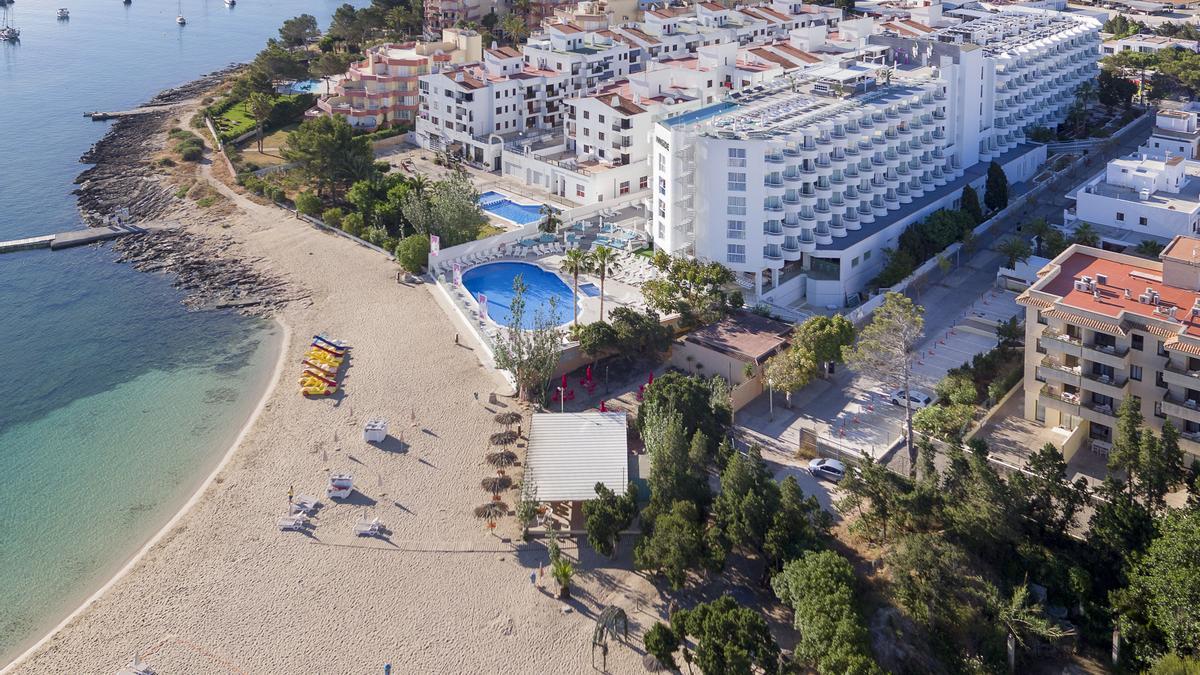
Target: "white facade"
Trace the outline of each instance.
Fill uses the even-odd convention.
[[[1139,34],[1120,39],[1104,41],[1101,52],[1105,55],[1110,55],[1125,51],[1131,51],[1141,53],[1151,53],[1166,49],[1187,49],[1200,52],[1200,45],[1193,41],[1150,34]]]
[[[1076,217],[1082,221],[1126,230],[1162,239],[1168,239],[1178,235],[1194,235],[1200,227],[1200,164],[1177,155],[1173,157],[1142,155],[1110,161],[1104,174],[1089,181],[1076,193]]]
[[[1200,103],[1191,102],[1178,110],[1161,110],[1157,112],[1155,125],[1147,142],[1140,150],[1148,154],[1181,156],[1186,159],[1195,159],[1200,158],[1200,107]]]

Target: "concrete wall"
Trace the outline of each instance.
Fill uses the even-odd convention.
[[[689,373],[706,376],[718,375],[732,383],[733,410],[737,411],[763,393],[764,387],[761,377],[761,369],[756,367],[754,377],[748,378],[744,375],[745,361],[685,340],[679,340],[673,344],[669,358],[670,364]],[[701,364],[703,368],[698,368],[696,364]]]

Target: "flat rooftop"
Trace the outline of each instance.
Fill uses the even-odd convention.
[[[1115,185],[1102,181],[1092,186],[1091,192],[1100,196],[1129,202],[1142,204],[1184,213],[1194,213],[1200,210],[1200,179],[1190,176],[1179,193],[1156,191],[1149,194],[1144,200],[1137,189],[1119,185]]]
[[[736,357],[741,360],[758,362],[770,356],[787,344],[787,337],[791,329],[789,324],[747,312],[738,312],[716,323],[710,324],[690,333],[685,339],[690,342]]]
[[[1077,251],[1061,262],[1059,273],[1038,290],[1062,298],[1061,304],[1066,307],[1075,308],[1119,320],[1126,314],[1163,321],[1170,321],[1157,310],[1163,307],[1177,306],[1178,324],[1189,337],[1200,337],[1200,322],[1193,318],[1190,311],[1200,292],[1167,285],[1162,282],[1162,265],[1153,261],[1136,262],[1119,262]],[[1096,285],[1099,297],[1074,288],[1074,281],[1081,276],[1089,276],[1095,279],[1098,275],[1107,276],[1106,283]],[[1151,287],[1160,294],[1159,306],[1141,303],[1137,297]],[[1131,297],[1125,298],[1125,289],[1130,291]]]

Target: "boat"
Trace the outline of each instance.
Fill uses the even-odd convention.
[[[6,4],[3,14],[0,18],[0,42],[18,42],[20,37],[20,30],[12,24],[11,17],[11,13]]]
[[[186,19],[182,13],[181,0],[178,4],[178,14],[176,19],[176,23],[181,26],[186,25]]]
[[[229,7],[232,7],[236,5],[236,0],[224,0],[224,4]]]
[[[57,19],[69,19],[69,8],[59,8],[57,11]]]

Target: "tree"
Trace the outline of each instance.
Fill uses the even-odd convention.
[[[322,117],[305,119],[288,137],[283,153],[286,160],[297,164],[300,171],[315,182],[318,196],[328,190],[336,199],[338,187],[369,176],[374,172],[373,152],[369,143],[365,138],[355,137],[352,129],[346,120],[340,116]]]
[[[875,311],[871,322],[861,331],[855,345],[843,348],[843,357],[848,366],[856,372],[868,374],[896,386],[907,393],[911,388],[912,369],[918,355],[917,349],[919,340],[923,337],[923,308],[914,304],[911,299],[899,293],[888,292],[882,304]],[[905,395],[906,436],[911,461],[909,465],[915,465],[915,449],[913,438],[911,401]]]
[[[518,396],[524,400],[531,400],[533,396],[541,394],[559,361],[561,336],[555,317],[555,302],[551,298],[549,310],[541,309],[536,313],[533,330],[522,330],[525,308],[525,296],[527,289],[519,275],[513,279],[513,296],[509,308],[512,319],[510,325],[499,332],[493,345],[496,367],[509,372],[516,384]]]
[[[1008,203],[1008,178],[998,163],[992,161],[988,168],[985,186],[984,203],[990,211],[994,211],[1005,208]]]
[[[813,667],[823,675],[872,675],[883,672],[873,661],[870,655],[868,631],[857,609],[854,570],[848,561],[833,551],[810,552],[801,558],[787,563],[782,572],[773,578],[772,587],[777,597],[794,610],[794,626],[800,634],[794,653],[798,664]]]
[[[642,514],[643,529],[653,529],[658,514],[669,510],[674,502],[683,500],[690,503],[707,505],[711,498],[706,478],[704,461],[696,462],[690,450],[681,415],[677,410],[671,410],[646,421],[643,427],[642,434],[651,465],[649,479],[650,499]]]
[[[755,673],[774,674],[778,672],[779,648],[764,618],[754,610],[739,606],[731,595],[723,595],[720,599],[675,612],[671,618],[672,632],[684,643],[689,636],[696,641],[695,661],[702,672],[711,674],[748,675]]]
[[[815,497],[811,495],[806,497],[793,476],[788,476],[780,483],[778,504],[772,516],[772,521],[762,548],[770,570],[777,571],[786,563],[799,557],[808,551],[818,549],[832,526],[832,515],[823,509]]]
[[[670,347],[672,340],[672,330],[662,324],[657,314],[652,311],[640,312],[632,308],[622,306],[612,310],[609,316],[615,337],[614,345],[618,353],[631,362],[639,358],[655,360]]]
[[[325,80],[326,84],[326,94],[330,94],[330,78],[345,73],[349,65],[350,59],[346,57],[332,52],[328,52],[321,55],[313,64],[311,68],[311,73],[315,76]]]
[[[664,576],[674,590],[681,590],[686,582],[688,572],[709,569],[719,569],[723,562],[710,539],[706,538],[700,520],[700,513],[695,503],[678,499],[670,505],[669,511],[658,514],[654,520],[652,531],[642,537],[635,550],[634,562],[638,569],[649,570]]]
[[[793,331],[792,346],[805,349],[811,353],[812,357],[820,367],[820,373],[824,376],[830,364],[843,362],[843,348],[853,343],[855,334],[854,324],[840,313],[832,316],[814,315],[797,326]]]
[[[685,434],[690,437],[700,430],[712,445],[710,452],[717,442],[726,435],[730,421],[729,409],[714,404],[711,384],[705,379],[676,372],[668,372],[654,380],[643,392],[643,401],[638,412],[638,426],[644,430],[646,420],[673,412],[680,413]]]
[[[537,515],[538,503],[536,486],[530,480],[522,480],[520,486],[520,497],[515,510],[517,522],[521,529],[521,539],[527,541],[529,537],[529,525]]]
[[[997,250],[1001,255],[1005,257],[1005,267],[1009,269],[1015,269],[1016,264],[1026,262],[1032,254],[1032,250],[1028,241],[1019,237],[1009,237],[1003,241],[997,246]]]
[[[617,333],[610,323],[602,321],[597,321],[592,323],[579,326],[577,330],[573,331],[575,339],[579,342],[580,349],[585,354],[594,359],[604,352],[614,348],[617,343]]]
[[[1117,410],[1117,427],[1113,442],[1113,446],[1108,458],[1108,467],[1111,472],[1124,472],[1130,477],[1136,470],[1142,450],[1142,439],[1144,420],[1141,413],[1140,402],[1135,396],[1125,396]],[[1132,479],[1127,485],[1132,490]]]
[[[487,222],[487,218],[478,203],[479,194],[467,174],[460,172],[453,172],[450,176],[433,184],[428,190],[433,221],[431,225],[434,234],[440,236],[442,247],[449,247],[475,240],[482,228]]]
[[[1119,76],[1106,67],[1100,71],[1098,78],[1098,99],[1101,104],[1109,108],[1119,107],[1123,109],[1129,109],[1132,104],[1132,99],[1137,90],[1137,85],[1127,79]]]
[[[272,98],[264,94],[258,92],[254,92],[246,99],[245,104],[246,110],[256,122],[257,149],[261,153],[263,150],[263,136],[265,124],[269,118],[274,107],[274,102]]]
[[[586,529],[589,543],[596,552],[609,557],[614,555],[621,532],[629,527],[636,513],[637,505],[637,487],[632,482],[628,484],[625,494],[619,497],[599,481],[594,487],[598,499],[585,501],[582,508],[586,521]]]
[[[647,653],[655,657],[661,665],[672,671],[678,669],[674,658],[674,654],[680,647],[679,639],[667,624],[656,622],[644,635],[644,645]]]
[[[1116,582],[1120,580],[1132,560],[1148,546],[1155,536],[1155,526],[1153,516],[1148,508],[1137,500],[1125,487],[1124,482],[1109,476],[1097,491],[1100,498],[1096,501],[1095,510],[1089,522],[1088,542],[1100,561],[1096,568],[1106,571]]]
[[[285,47],[274,39],[268,41],[266,47],[258,53],[252,63],[252,67],[260,70],[273,80],[294,80],[304,78],[308,72],[305,64],[300,55]]]
[[[560,265],[560,270],[572,277],[573,305],[573,325],[578,325],[578,286],[579,276],[591,271],[591,261],[586,253],[578,249],[571,249],[566,252]],[[601,319],[605,318],[601,314]]]
[[[767,535],[779,505],[780,493],[778,484],[773,480],[757,446],[752,446],[746,455],[736,452],[726,465],[721,477],[721,490],[713,504],[713,513],[716,524],[729,544],[747,548],[760,555],[764,552]]]
[[[1030,602],[1028,583],[1021,583],[1015,587],[1010,597],[1005,599],[992,587],[990,595],[992,610],[1006,634],[1012,636],[1018,646],[1026,647],[1034,640],[1054,641],[1070,635],[1070,632],[1062,628],[1045,616],[1039,604]]]
[[[1068,479],[1067,464],[1061,452],[1053,443],[1046,443],[1041,449],[1030,456],[1026,463],[1026,471],[1013,474],[1009,481],[1015,495],[1015,502],[1023,515],[1025,524],[1033,527],[1044,537],[1049,534],[1063,539],[1075,525],[1076,517],[1087,502],[1087,480],[1081,477],[1073,484]]]
[[[1167,421],[1163,423],[1161,435],[1157,437],[1149,430],[1144,430],[1136,469],[1133,476],[1136,481],[1136,489],[1149,507],[1153,510],[1160,510],[1165,507],[1165,497],[1184,474],[1184,454],[1179,445],[1179,433],[1171,422]]]
[[[236,78],[230,92],[230,98],[236,100],[243,100],[255,91],[268,95],[274,94],[274,84],[270,75],[259,67],[251,65]]]
[[[1193,657],[1200,656],[1200,554],[1200,510],[1167,511],[1159,523],[1160,536],[1150,544],[1144,556],[1137,559],[1131,570],[1128,588],[1117,592],[1118,623],[1136,658],[1145,664],[1164,652]]]
[[[1035,218],[1021,228],[1022,232],[1031,236],[1033,239],[1036,255],[1040,256],[1044,256],[1044,246],[1047,237],[1054,228],[1047,222],[1045,218],[1040,217]]]
[[[1152,259],[1158,259],[1165,245],[1153,240],[1142,240],[1132,251],[1133,254]]]
[[[653,265],[664,274],[643,284],[642,291],[648,305],[664,315],[679,313],[688,325],[697,325],[714,322],[724,317],[732,310],[741,307],[743,301],[740,291],[729,292],[724,289],[734,281],[733,272],[717,262],[702,262],[696,259],[666,256],[655,255]]]
[[[970,569],[965,551],[938,534],[914,533],[905,536],[888,555],[886,560],[891,572],[893,595],[898,605],[919,625],[937,634],[959,620],[959,608],[968,592],[968,587],[978,587],[982,580]]]
[[[285,20],[279,30],[280,39],[284,45],[291,47],[300,47],[315,39],[319,36],[319,30],[316,18],[308,14],[301,15]]]
[[[896,477],[887,468],[870,457],[864,457],[858,464],[855,471],[848,473],[840,486],[843,497],[835,504],[840,513],[856,513],[857,517],[851,525],[852,529],[870,540],[886,544],[889,539],[890,526],[899,515],[900,490]]]
[[[553,577],[559,585],[559,589],[558,598],[563,599],[570,597],[570,582],[574,574],[574,567],[566,558],[560,558],[551,562],[551,573]]]
[[[403,239],[397,244],[394,252],[397,262],[407,271],[415,274],[420,272],[427,264],[430,251],[430,240],[427,235],[416,234]]]
[[[1082,222],[1076,228],[1072,238],[1072,242],[1080,245],[1092,247],[1099,247],[1100,243],[1100,238],[1094,227],[1090,223]]]
[[[785,394],[786,405],[790,408],[792,393],[806,386],[816,374],[818,367],[810,351],[803,349],[789,348],[769,357],[764,366],[765,377],[770,387],[782,390]]]
[[[321,211],[323,204],[319,197],[311,192],[306,191],[300,193],[295,197],[294,201],[297,211],[305,215],[316,217]]]
[[[562,223],[558,210],[552,207],[547,204],[543,204],[539,211],[542,219],[539,224],[539,230],[543,232],[553,234],[557,232]]]
[[[600,245],[595,247],[588,256],[590,270],[598,275],[600,282],[600,314],[601,320],[605,318],[604,308],[605,282],[608,275],[621,267],[621,261],[616,251],[609,247]]]
[[[501,19],[499,24],[501,32],[505,35],[508,42],[513,45],[519,45],[528,34],[528,27],[524,18],[514,13],[508,13]]]
[[[963,188],[960,200],[961,205],[961,209],[970,215],[975,224],[981,224],[984,220],[984,216],[977,191],[968,184]]]

